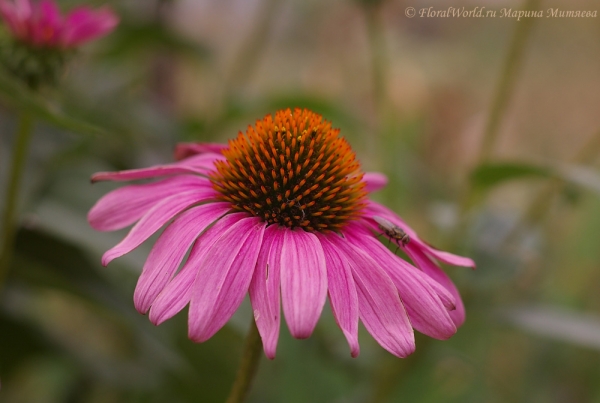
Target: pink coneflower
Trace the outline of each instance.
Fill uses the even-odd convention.
[[[72,48],[105,35],[114,29],[118,22],[118,18],[109,8],[105,7],[97,10],[93,10],[86,6],[81,6],[74,9],[65,16],[62,16],[56,3],[51,0],[42,0],[41,2],[32,4],[30,0],[0,0],[0,14],[14,37],[32,46],[50,48]]]
[[[0,45],[0,64],[17,78],[31,88],[35,90],[44,85],[53,85],[57,83],[64,70],[65,63],[78,47],[84,43],[98,38],[107,34],[115,28],[118,22],[118,18],[109,8],[105,7],[97,10],[93,10],[86,6],[76,8],[63,17],[56,4],[51,0],[43,0],[38,3],[32,3],[28,0],[0,0],[0,15],[6,24],[11,35],[2,38]]]
[[[437,265],[436,260],[463,266],[474,266],[472,260],[436,250],[426,244],[391,211],[367,198],[368,193],[385,185],[385,177],[379,173],[363,174],[347,141],[320,116],[307,110],[289,109],[265,117],[226,145],[210,144],[183,144],[176,149],[179,162],[142,169],[94,174],[92,181],[111,180],[122,181],[162,177],[166,178],[155,182],[123,187],[107,194],[90,211],[88,218],[94,229],[107,231],[120,229],[136,223],[125,238],[102,256],[104,265],[134,249],[165,225],[145,264],[134,294],[134,303],[140,313],[149,313],[150,320],[158,326],[189,304],[189,337],[198,343],[208,340],[229,320],[248,292],[266,355],[274,359],[279,334],[281,304],[290,333],[297,338],[306,338],[312,334],[328,295],[335,319],[347,339],[353,358],[359,354],[358,331],[359,318],[382,347],[399,357],[406,357],[415,350],[414,329],[437,339],[449,339],[464,319],[464,308],[455,287]],[[380,232],[375,216],[403,229],[411,238],[405,245],[398,243],[413,260],[416,267],[392,253],[377,237]]]

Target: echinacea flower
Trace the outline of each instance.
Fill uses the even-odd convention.
[[[134,249],[162,227],[166,226],[147,258],[134,293],[134,307],[157,325],[172,317],[189,304],[188,328],[190,338],[197,342],[206,341],[227,323],[248,292],[266,355],[274,359],[280,328],[281,308],[291,334],[297,338],[310,337],[328,296],[336,321],[347,339],[353,358],[359,354],[358,331],[359,319],[382,347],[398,357],[406,357],[415,350],[414,329],[437,339],[450,338],[464,319],[464,308],[455,287],[437,265],[436,260],[463,266],[474,266],[472,260],[436,250],[425,243],[395,214],[378,203],[368,200],[368,193],[385,185],[385,176],[375,173],[363,173],[347,141],[319,115],[307,110],[287,109],[265,117],[227,144],[182,144],[176,150],[177,162],[148,168],[95,174],[91,180],[124,181],[164,177],[158,181],[119,188],[104,196],[90,211],[88,220],[96,230],[111,231],[135,224],[126,237],[102,257],[104,265]],[[413,260],[415,266],[397,256],[377,238],[380,232],[375,216],[396,224],[411,237],[407,244],[399,244]]]
[[[105,7],[94,11],[89,6],[81,6],[74,9],[65,16],[62,16],[56,3],[51,0],[42,0],[41,2],[32,4],[30,0],[0,0],[0,14],[14,37],[32,46],[51,48],[72,48],[105,35],[114,29],[118,22],[118,18],[109,8]]]
[[[63,16],[54,0],[44,0],[34,3],[29,0],[0,0],[0,15],[8,29],[9,36],[0,36],[0,63],[9,71],[22,80],[32,88],[36,88],[43,84],[54,84],[61,72],[65,61],[76,48],[85,43],[106,35],[115,28],[119,20],[110,8],[106,7],[94,10],[87,6],[79,6]]]

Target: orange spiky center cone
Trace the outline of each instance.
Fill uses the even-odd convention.
[[[322,232],[337,231],[351,220],[358,217],[365,204],[366,194],[360,165],[347,141],[339,135],[339,129],[333,129],[330,123],[317,114],[305,109],[276,111],[275,116],[269,115],[252,126],[244,133],[240,132],[237,138],[229,141],[229,147],[221,151],[227,160],[216,162],[216,169],[211,176],[213,186],[220,194],[220,199],[229,202],[235,210],[244,211],[261,218],[268,223],[293,228],[298,227],[310,232],[318,231]]]

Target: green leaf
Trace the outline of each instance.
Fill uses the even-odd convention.
[[[352,128],[362,127],[362,122],[350,112],[339,106],[339,102],[325,98],[307,94],[288,94],[270,95],[264,98],[248,100],[231,94],[227,100],[220,116],[212,121],[200,119],[196,116],[185,119],[183,123],[184,139],[188,141],[197,141],[201,140],[214,141],[214,134],[234,124],[240,124],[236,130],[244,129],[249,124],[253,124],[255,120],[263,117],[267,114],[271,114],[278,110],[288,108],[306,108],[323,115],[324,119],[333,122],[334,127],[342,128],[345,137]]]
[[[471,175],[471,182],[476,189],[481,190],[485,190],[497,185],[511,180],[527,178],[549,178],[553,176],[553,172],[549,168],[542,166],[518,162],[508,162],[504,163],[497,163],[483,164],[474,169]]]
[[[0,99],[15,108],[22,110],[27,110],[37,117],[65,130],[78,134],[97,136],[101,136],[106,134],[104,130],[99,127],[78,119],[73,118],[67,115],[55,104],[49,102],[37,93],[32,91],[27,87],[12,76],[12,75],[0,67]]]
[[[497,185],[511,180],[531,178],[538,178],[555,179],[584,188],[597,194],[600,194],[600,173],[587,167],[572,164],[556,163],[549,163],[551,162],[537,164],[517,162],[484,164],[477,167],[471,174],[471,182],[477,190],[487,190]]]
[[[135,25],[122,25],[114,34],[111,39],[112,46],[104,53],[103,57],[119,58],[134,55],[138,55],[142,52],[149,50],[156,50],[163,49],[172,53],[191,57],[200,61],[204,61],[209,58],[210,52],[208,48],[200,44],[182,37],[166,28],[161,24],[154,22]]]
[[[130,304],[112,283],[98,270],[99,266],[90,261],[86,253],[78,246],[49,233],[35,229],[21,228],[16,235],[15,244],[15,257],[10,272],[10,279],[25,283],[30,286],[60,290],[80,298],[97,306],[104,306],[116,312],[125,312],[132,311]]]
[[[10,346],[10,348],[0,348],[0,372],[3,376],[8,377],[12,371],[32,356],[40,355],[51,351],[52,344],[45,339],[34,326],[18,318],[14,318],[0,310],[0,327],[2,330],[2,339],[5,346]]]

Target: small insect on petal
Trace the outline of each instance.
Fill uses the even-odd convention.
[[[395,240],[398,246],[405,247],[410,241],[410,237],[402,229],[386,219],[378,216],[374,216],[373,219],[377,223],[380,230],[387,236],[391,239]]]

